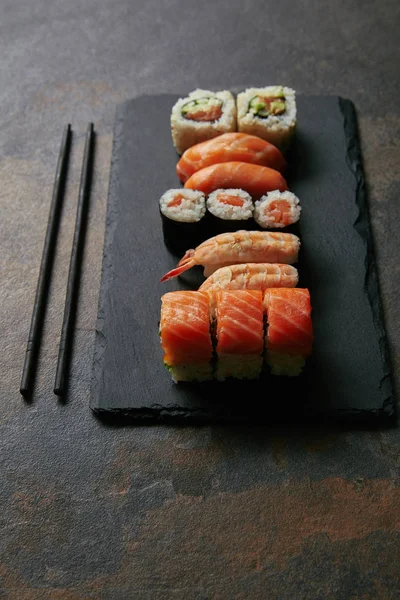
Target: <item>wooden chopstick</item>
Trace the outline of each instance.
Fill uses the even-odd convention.
[[[65,382],[68,363],[68,357],[73,330],[73,325],[74,321],[79,284],[80,264],[84,242],[92,173],[94,145],[94,137],[93,124],[90,123],[87,130],[77,208],[75,228],[71,254],[63,321],[61,333],[56,375],[54,387],[54,393],[59,396],[63,395],[65,391]]]
[[[47,300],[47,294],[51,276],[52,266],[54,261],[55,247],[65,187],[71,142],[71,125],[67,124],[64,129],[59,153],[46,233],[38,279],[34,304],[20,387],[20,393],[25,396],[30,395],[35,374],[43,322]]]

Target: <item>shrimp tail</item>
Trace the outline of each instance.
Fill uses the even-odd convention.
[[[193,258],[195,251],[196,250],[190,249],[192,250],[187,250],[185,254],[178,263],[178,266],[180,266],[184,264],[186,264],[189,259]]]
[[[193,257],[194,253],[194,250],[188,250],[182,259],[179,261],[178,266],[167,273],[160,279],[160,282],[163,282],[180,275],[182,273],[192,268],[196,264]]]

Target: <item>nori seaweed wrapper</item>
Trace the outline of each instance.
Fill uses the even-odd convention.
[[[247,219],[224,219],[216,216],[207,210],[206,216],[207,224],[207,228],[210,233],[209,238],[219,234],[232,232],[240,230],[245,230],[249,231],[262,229],[255,223],[253,218],[251,217]]]
[[[182,257],[188,249],[196,248],[201,243],[211,236],[207,224],[208,220],[205,215],[195,222],[183,222],[174,220],[167,217],[160,210],[164,240],[166,247],[174,254],[179,257]]]

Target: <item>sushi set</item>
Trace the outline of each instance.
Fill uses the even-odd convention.
[[[267,90],[252,88],[237,93],[197,90],[187,95],[146,95],[120,105],[116,114],[90,406],[98,416],[132,421],[237,421],[264,422],[333,419],[370,420],[393,417],[394,403],[370,230],[354,104],[338,97],[296,96],[289,88],[274,86]]]
[[[174,104],[170,118],[172,138],[176,150],[180,157],[176,166],[176,175],[184,185],[184,189],[170,189],[160,198],[160,212],[162,217],[164,240],[169,249],[178,254],[186,250],[186,243],[198,243],[215,234],[242,229],[282,228],[291,226],[298,222],[301,209],[298,198],[288,190],[288,185],[283,175],[287,167],[287,161],[279,147],[287,150],[294,134],[296,123],[296,106],[294,90],[280,86],[271,86],[260,89],[252,88],[238,95],[237,102],[229,91],[212,92],[207,90],[196,90]]]
[[[215,92],[196,90],[187,97],[178,100],[172,109],[171,120],[172,138],[177,152],[182,154],[175,169],[185,188],[168,190],[159,200],[166,246],[179,252],[179,244],[197,242],[214,231],[224,231],[186,251],[176,267],[161,278],[162,282],[178,276],[196,265],[204,265],[204,277],[214,274],[212,284],[203,283],[198,292],[171,292],[161,297],[160,339],[164,354],[164,362],[175,383],[233,379],[256,379],[262,376],[268,364],[272,375],[297,376],[301,374],[307,357],[311,354],[313,337],[309,289],[278,289],[285,284],[297,285],[298,276],[279,278],[278,282],[261,274],[257,266],[281,268],[283,264],[297,263],[301,240],[294,234],[250,230],[255,223],[261,228],[283,228],[299,221],[301,211],[298,198],[288,190],[288,185],[280,172],[286,169],[287,163],[281,151],[267,140],[273,139],[280,147],[288,148],[296,126],[296,103],[294,90],[279,85],[263,88],[253,88],[238,95],[237,106],[230,91]],[[238,276],[231,269],[230,276],[226,277],[227,268],[238,265],[248,277]],[[186,223],[181,238],[178,223]],[[172,237],[167,228],[171,222],[174,224]],[[257,132],[260,137],[247,132]]]

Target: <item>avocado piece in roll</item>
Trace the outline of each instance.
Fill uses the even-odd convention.
[[[278,115],[283,114],[286,110],[286,102],[282,86],[276,86],[276,88],[271,88],[268,94],[257,94],[250,100],[249,104],[248,113],[251,113],[261,118],[267,118],[271,115]]]

